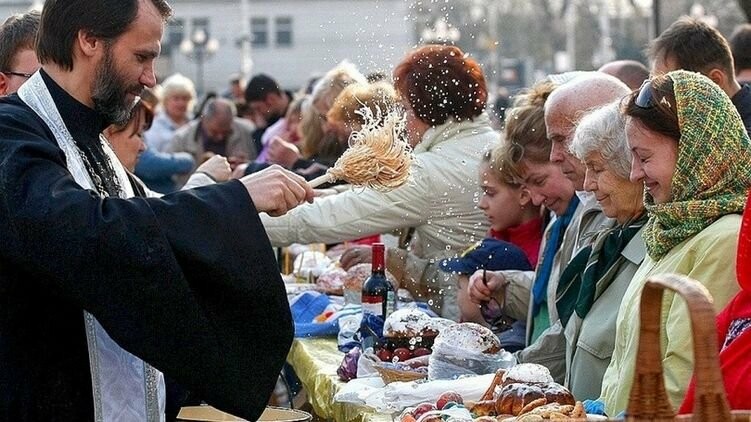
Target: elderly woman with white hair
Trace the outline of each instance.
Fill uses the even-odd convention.
[[[614,226],[598,233],[590,245],[580,250],[569,263],[561,275],[559,283],[556,304],[566,341],[566,384],[579,400],[598,398],[600,393],[601,383],[614,348],[616,319],[622,298],[632,278],[645,256],[645,244],[641,234],[647,219],[643,201],[643,184],[629,181],[631,155],[626,138],[624,119],[619,111],[619,103],[615,102],[595,110],[584,116],[578,125],[570,148],[573,154],[585,164],[586,170],[584,188],[594,194],[605,215],[617,221]]]

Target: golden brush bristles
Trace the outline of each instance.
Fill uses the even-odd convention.
[[[406,134],[406,121],[403,112],[392,110],[384,115],[379,108],[374,114],[370,108],[364,107],[356,112],[364,118],[365,123],[360,131],[353,132],[349,141],[350,146],[342,155],[328,172],[329,177],[338,180],[343,180],[353,185],[367,187],[383,192],[388,192],[403,185],[409,179],[412,160],[412,149],[405,140]]]

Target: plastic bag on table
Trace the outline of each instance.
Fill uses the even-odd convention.
[[[361,354],[359,347],[355,347],[345,354],[341,364],[337,369],[337,373],[340,379],[345,382],[357,378],[358,364],[359,359]]]
[[[360,324],[362,315],[361,313],[355,313],[357,314],[343,315],[339,318],[339,331],[337,341],[339,350],[346,353],[355,346],[359,346],[359,340],[354,337],[360,328]]]
[[[508,368],[516,364],[516,359],[512,354],[504,350],[497,353],[489,354],[458,347],[450,342],[444,342],[435,346],[429,360],[429,369],[428,376],[429,380],[451,379],[466,375],[478,375],[493,374],[499,369],[503,369]]]
[[[380,375],[373,365],[381,363],[380,359],[376,356],[372,348],[368,348],[361,354],[358,361],[357,370],[357,378],[364,378],[378,376]]]
[[[366,405],[374,408],[379,412],[400,412],[407,407],[414,406],[424,402],[434,402],[443,392],[454,391],[460,394],[465,402],[479,400],[493,379],[494,374],[464,377],[454,380],[417,381],[409,382],[395,382],[388,384],[383,388],[376,390],[365,398]]]

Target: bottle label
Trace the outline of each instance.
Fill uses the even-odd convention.
[[[384,316],[384,320],[391,314],[396,310],[396,299],[395,292],[393,291],[388,291],[387,293],[386,304],[386,313]]]
[[[379,316],[382,316],[383,312],[383,298],[380,296],[362,295],[362,296],[362,307],[363,313],[368,313]]]

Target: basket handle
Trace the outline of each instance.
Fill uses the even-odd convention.
[[[694,407],[694,420],[710,422],[730,421],[731,417],[720,369],[715,324],[715,315],[712,297],[702,284],[687,277],[673,274],[666,274],[651,277],[647,280],[642,293],[640,308],[640,332],[635,377],[630,394],[626,420],[674,421],[675,414],[665,391],[660,345],[661,319],[661,309],[663,290],[668,289],[680,295],[687,303],[691,321],[694,349],[695,373],[696,383]]]

